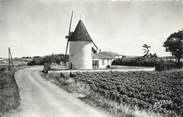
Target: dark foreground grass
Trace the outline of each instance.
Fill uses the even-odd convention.
[[[183,72],[180,70],[173,70],[175,71],[151,72],[107,72],[83,73],[71,73],[67,75],[62,73],[49,73],[46,78],[50,79],[66,90],[72,93],[79,93],[85,96],[78,96],[84,101],[93,105],[101,108],[118,117],[156,117],[160,116],[170,117],[174,117],[178,116],[182,117],[183,111]],[[157,112],[159,114],[153,114]]]
[[[3,70],[1,71],[0,72],[0,116],[4,114],[6,112],[12,109],[14,109],[19,106],[20,102],[19,91],[18,87],[14,78],[14,73],[16,72],[12,71]]]

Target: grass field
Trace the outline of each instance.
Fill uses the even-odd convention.
[[[1,69],[0,74],[0,115],[4,114],[3,113],[15,108],[18,107],[19,103],[20,100],[18,87],[14,78],[14,71],[9,72],[11,71],[3,70]],[[0,67],[2,68],[2,66]]]
[[[72,73],[68,75],[62,74],[48,74],[47,79],[53,80],[60,86],[66,90],[72,93],[79,93],[83,95],[81,99],[88,103],[103,109],[119,117],[139,116],[140,117],[154,116],[155,117],[160,116],[156,114],[152,115],[155,113],[159,113],[163,116],[169,116],[171,117],[182,116],[183,112],[183,72],[179,70],[173,70],[175,71],[151,72],[102,72],[88,73],[90,72],[82,73]],[[121,116],[122,114],[127,116]],[[143,116],[142,113],[145,113]],[[141,113],[140,115],[137,114]]]

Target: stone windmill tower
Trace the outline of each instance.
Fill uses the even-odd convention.
[[[65,37],[69,40],[67,40],[66,53],[67,55],[68,44],[69,46],[69,59],[70,69],[92,69],[92,44],[93,46],[93,43],[97,50],[98,49],[97,47],[91,38],[82,20],[79,20],[79,21],[74,31],[75,32],[70,32],[71,25],[73,13],[72,12],[70,23],[69,32],[68,36]]]

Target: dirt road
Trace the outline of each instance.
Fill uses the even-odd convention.
[[[87,105],[71,95],[62,89],[51,83],[45,80],[40,76],[39,71],[43,68],[39,67],[35,67],[33,68],[29,68],[16,72],[15,76],[19,87],[20,88],[21,104],[18,110],[12,111],[12,112],[5,115],[4,117],[110,117],[105,114],[94,108]]]

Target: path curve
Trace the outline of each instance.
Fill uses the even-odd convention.
[[[34,67],[30,68],[27,68],[16,72],[15,77],[20,90],[21,104],[18,110],[8,113],[3,117],[109,117],[109,116],[102,112],[86,104],[65,91],[59,87],[47,81],[41,77],[39,72],[41,71],[42,67]]]

